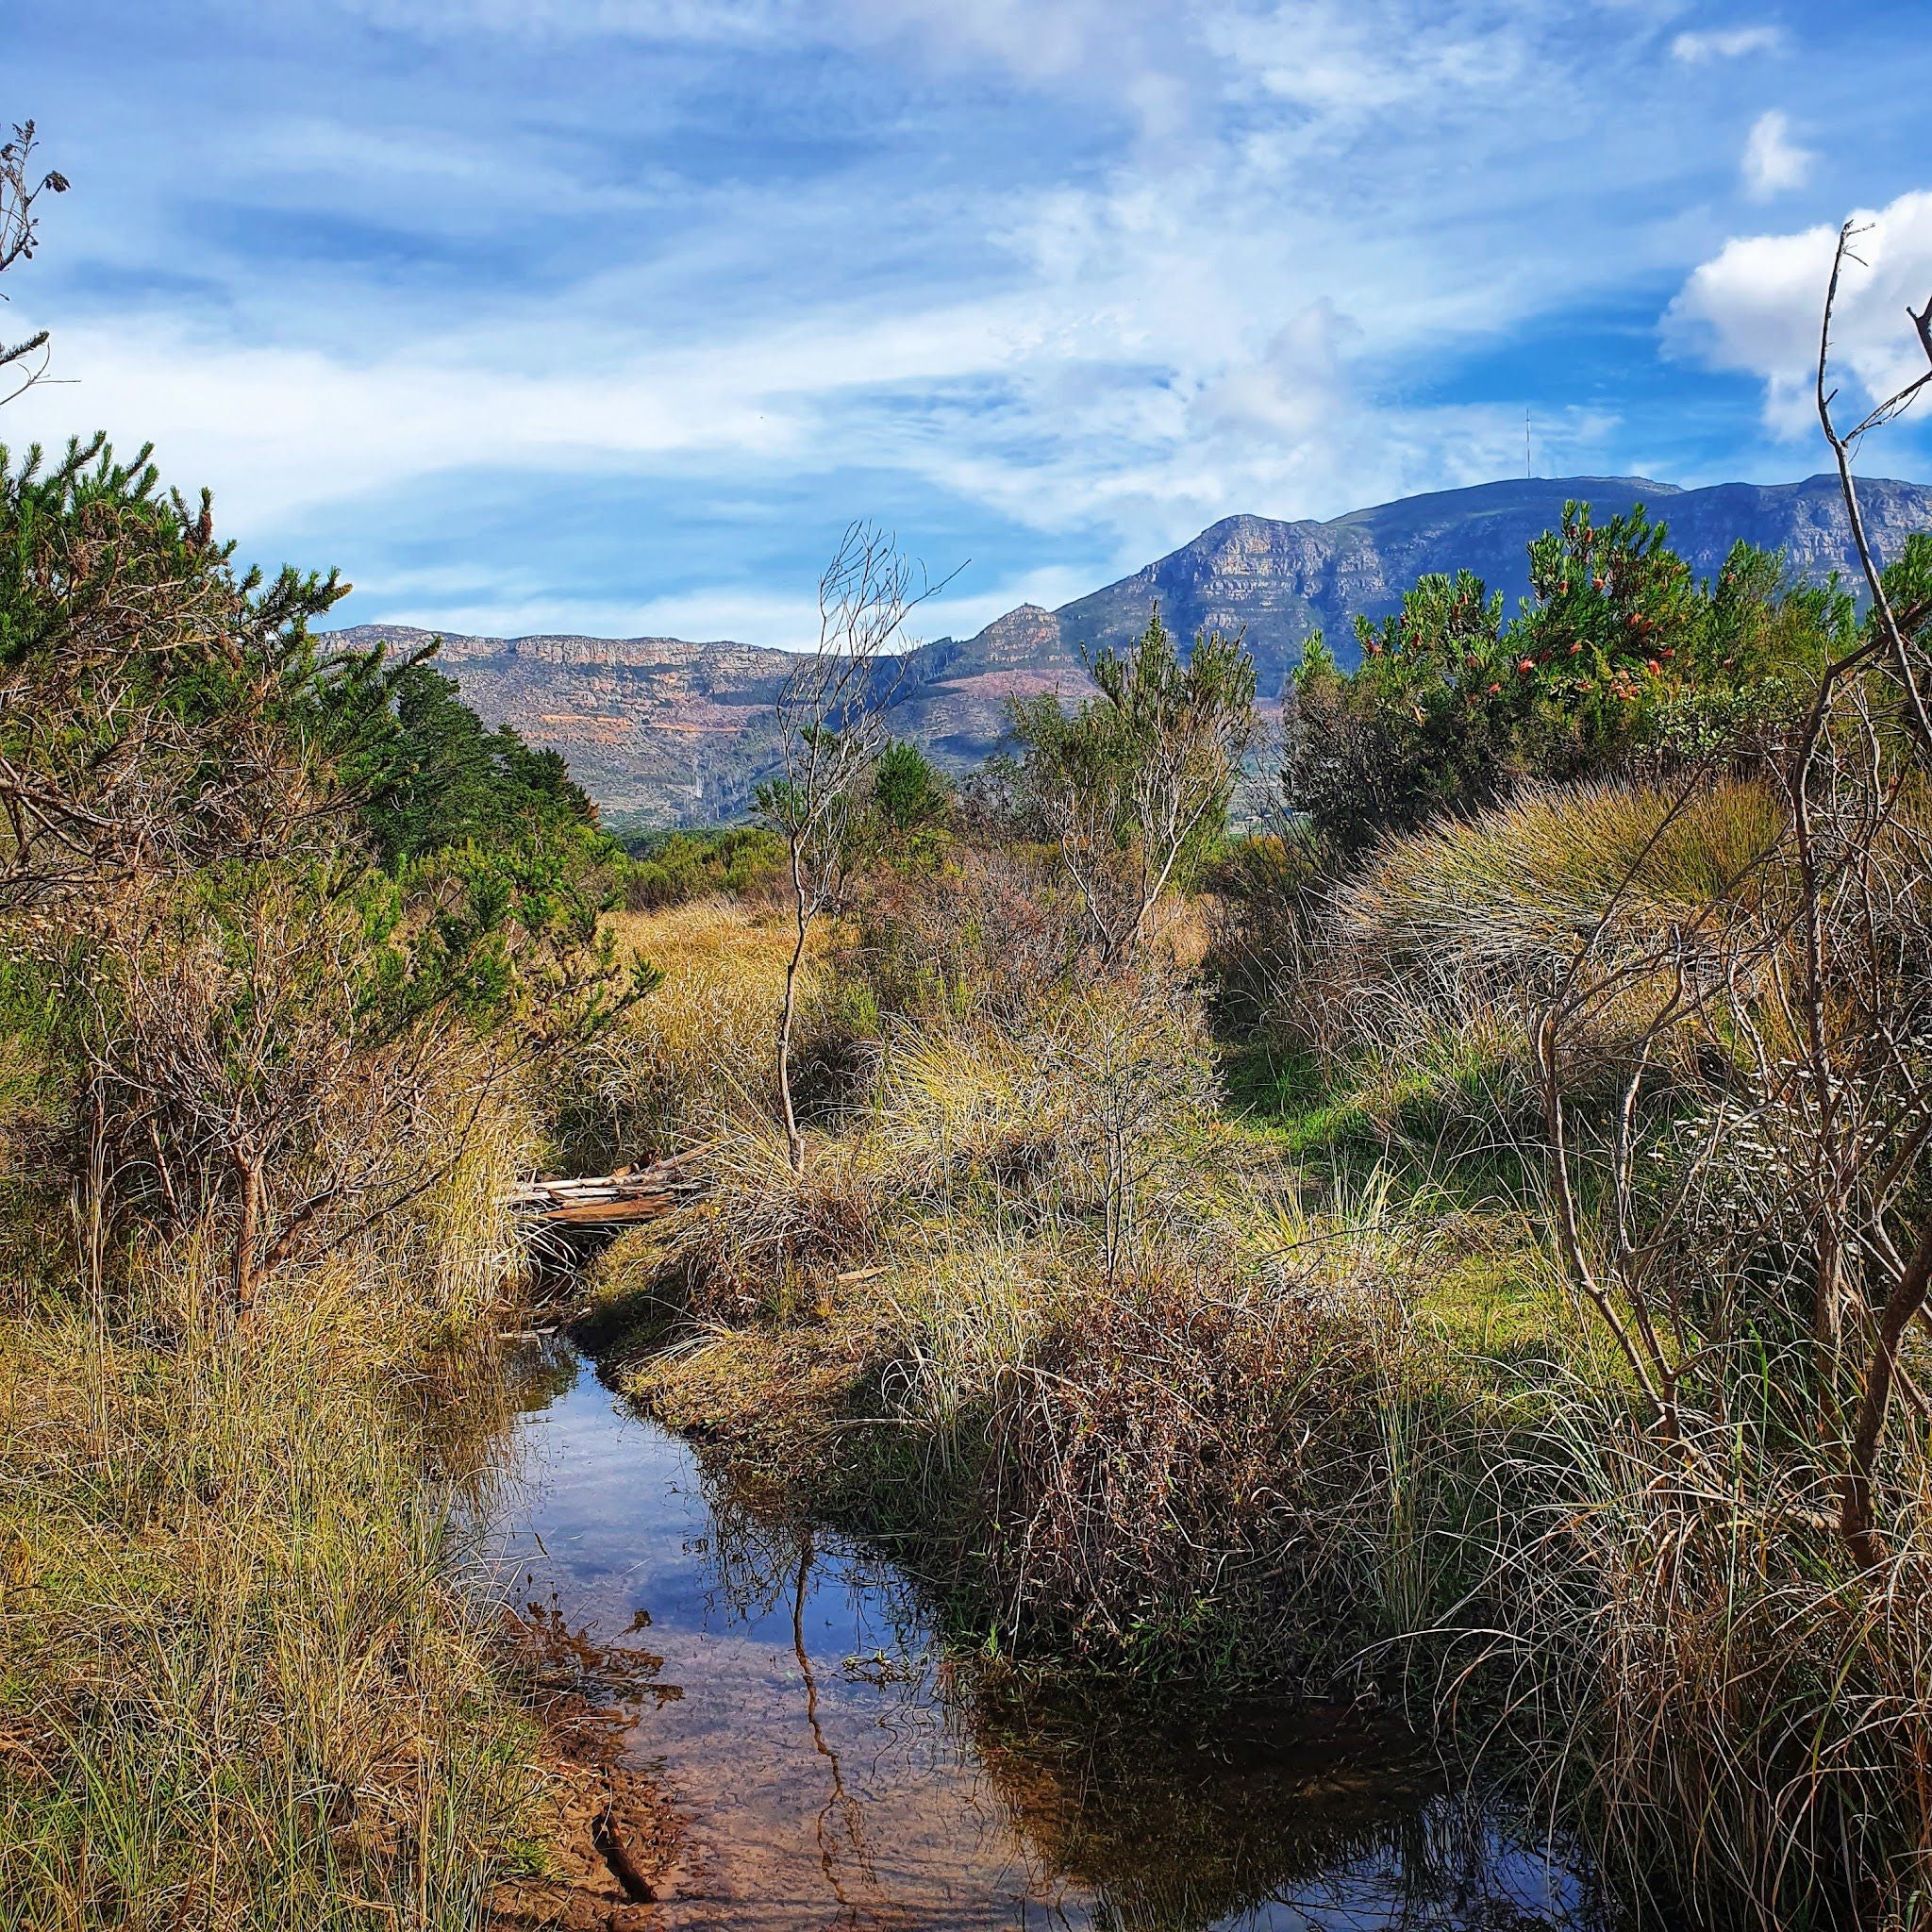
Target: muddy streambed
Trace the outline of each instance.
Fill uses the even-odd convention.
[[[1604,1921],[1578,1873],[1511,1833],[1494,1804],[1446,1783],[1413,1741],[1340,1711],[1289,1705],[1146,1724],[987,1689],[987,1674],[947,1657],[906,1577],[850,1541],[761,1510],[687,1444],[627,1408],[567,1344],[549,1342],[528,1361],[503,1534],[518,1607],[631,1654],[640,1692],[626,1751],[657,1774],[687,1824],[688,1844],[659,1908],[666,1928],[816,1932],[816,1928],[1108,1928],[1108,1932],[1192,1932],[1196,1929],[1597,1927]]]

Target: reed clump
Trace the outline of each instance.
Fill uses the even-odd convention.
[[[80,1306],[8,1324],[0,1343],[0,1896],[22,1932],[70,1932],[105,1924],[232,1926],[466,1925],[519,1843],[535,1793],[529,1724],[501,1679],[484,1607],[466,1581],[474,1520],[457,1470],[425,1486],[425,1390],[455,1373],[423,1355],[417,1339],[437,1311],[411,1301],[404,1270],[374,1281],[345,1261],[310,1274],[235,1325],[218,1261],[193,1243],[146,1255],[109,1309]]]
[[[1347,1601],[1352,1584],[1374,1568],[1388,1537],[1389,1477],[1376,1406],[1381,1388],[1372,1324],[1345,1324],[1267,1284],[1170,1254],[1097,1294],[1070,1295],[1031,1346],[1004,1363],[981,1406],[988,1457],[979,1524],[1002,1636],[1014,1646],[1042,1627],[1087,1650],[1124,1657],[1156,1676],[1212,1660],[1301,1677],[1318,1663],[1332,1668],[1378,1624]]]
[[[1491,1521],[1479,1552],[1497,1622],[1458,1647],[1455,1668],[1507,1684],[1507,1731],[1544,1770],[1545,1801],[1574,1806],[1607,1871],[1638,1907],[1682,1912],[1690,1901],[1711,1922],[1813,1925],[1910,1924],[1925,1894],[1932,1834],[1924,1772],[1932,1666],[1924,1592],[1928,1493],[1923,1470],[1901,1468],[1891,1518],[1892,1556],[1875,1572],[1847,1558],[1828,1487],[1792,1451],[1794,1419],[1767,1410],[1763,1355],[1736,1361],[1735,1407],[1686,1414],[1681,1442],[1664,1445],[1633,1425],[1629,1402],[1574,1382],[1538,1427],[1521,1434],[1492,1459],[1488,1479],[1512,1501]]]

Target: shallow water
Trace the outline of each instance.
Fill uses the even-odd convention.
[[[575,1352],[554,1343],[532,1364],[504,1535],[519,1604],[636,1655],[647,1682],[628,1748],[658,1772],[690,1824],[691,1848],[662,1911],[667,1927],[794,1932],[816,1928],[1095,1927],[1110,1932],[1194,1932],[1198,1929],[1594,1927],[1602,1923],[1575,1872],[1516,1840],[1478,1795],[1448,1789],[1411,1741],[1326,1708],[1259,1707],[1155,1735],[1089,1712],[996,1700],[949,1663],[911,1587],[889,1563],[824,1532],[760,1514],[675,1437],[626,1410]]]

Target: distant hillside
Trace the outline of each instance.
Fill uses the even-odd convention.
[[[1319,523],[1231,516],[1135,575],[1050,611],[1024,605],[964,641],[943,638],[911,652],[896,687],[895,727],[956,771],[971,768],[998,745],[1008,694],[1055,690],[1071,698],[1090,690],[1078,652],[1132,639],[1157,601],[1170,625],[1190,639],[1200,628],[1244,629],[1271,708],[1312,630],[1322,628],[1345,662],[1354,658],[1353,616],[1389,613],[1419,575],[1468,567],[1513,600],[1526,593],[1526,545],[1579,496],[1604,517],[1641,501],[1669,525],[1672,543],[1701,575],[1713,575],[1738,538],[1782,552],[1807,577],[1857,571],[1836,478],[1821,475],[1785,486],[1729,484],[1690,491],[1641,478],[1519,479],[1412,497]],[[575,776],[613,818],[654,824],[706,823],[739,816],[774,757],[770,711],[791,660],[785,652],[726,641],[538,636],[509,640],[444,634],[439,660],[480,714],[566,754]],[[1932,528],[1932,487],[1876,479],[1862,484],[1871,533],[1888,556],[1913,531]],[[377,624],[336,634],[349,643],[428,644],[435,632]]]
[[[751,789],[773,757],[772,708],[794,658],[786,652],[728,641],[694,642],[658,638],[613,640],[570,635],[536,635],[508,640],[373,624],[332,634],[357,649],[383,641],[410,651],[441,641],[435,663],[457,681],[464,698],[490,724],[509,724],[531,744],[556,748],[566,756],[573,774],[614,824],[679,824],[711,823],[742,815]]]

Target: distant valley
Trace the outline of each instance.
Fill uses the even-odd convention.
[[[893,682],[893,726],[955,772],[971,768],[999,745],[1008,694],[1054,691],[1073,699],[1091,690],[1079,652],[1127,641],[1143,627],[1154,605],[1186,640],[1204,628],[1244,631],[1271,709],[1312,631],[1322,629],[1345,663],[1354,659],[1353,617],[1386,615],[1419,575],[1468,567],[1512,601],[1526,592],[1526,544],[1558,521],[1566,499],[1585,498],[1603,518],[1641,502],[1669,525],[1671,542],[1701,575],[1713,575],[1738,538],[1782,552],[1808,578],[1857,571],[1836,478],[1821,476],[1784,486],[1729,484],[1690,491],[1640,477],[1518,479],[1410,497],[1321,523],[1232,516],[1136,574],[1052,610],[1023,605],[967,640],[940,639],[912,650]],[[442,633],[438,661],[489,723],[508,723],[532,743],[557,748],[614,824],[712,824],[742,815],[754,785],[774,767],[772,707],[793,658],[787,652],[735,642],[544,635],[505,639]],[[1862,484],[1871,533],[1887,556],[1913,530],[1932,529],[1932,486],[1872,479]],[[428,645],[440,633],[409,626],[367,624],[333,634],[346,644]]]

